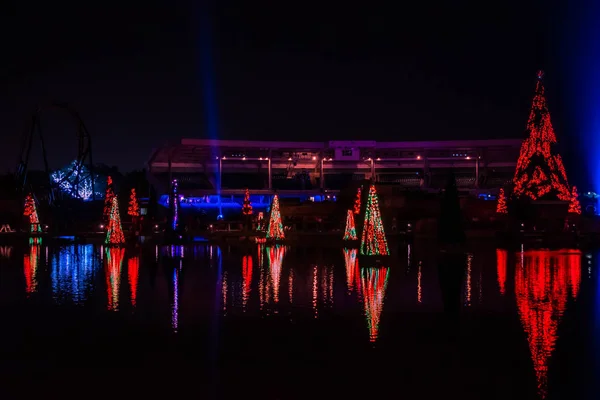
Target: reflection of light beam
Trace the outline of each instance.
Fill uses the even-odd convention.
[[[500,292],[503,296],[505,293],[505,288],[507,269],[507,254],[506,250],[498,249],[496,250],[497,260],[497,276],[499,287]]]
[[[269,267],[270,271],[271,281],[273,292],[274,302],[278,304],[279,298],[279,293],[282,263],[285,252],[285,246],[274,246],[267,249],[267,254]]]
[[[418,263],[417,282],[417,300],[420,304],[422,301],[422,287],[421,283],[422,277],[422,263],[420,262]]]
[[[314,318],[318,318],[318,285],[317,266],[314,266],[313,269],[312,290],[312,303],[314,314]]]
[[[139,257],[135,256],[128,259],[128,278],[130,286],[131,303],[134,308],[136,305],[137,294],[137,290],[139,275]]]
[[[76,304],[83,304],[87,297],[87,292],[92,285],[94,272],[98,265],[93,245],[90,244],[86,245],[72,245],[61,248],[58,253],[53,255],[51,263],[51,275],[53,299],[59,303],[71,301]]]
[[[358,250],[356,249],[348,249],[343,249],[346,272],[348,290],[348,294],[350,294],[354,288],[355,285],[357,285],[360,278],[360,273],[357,256]]]
[[[466,287],[465,302],[465,306],[471,306],[472,284],[472,259],[473,257],[470,253],[467,257],[467,268]]]
[[[242,276],[243,280],[242,287],[243,290],[242,295],[242,302],[243,310],[245,311],[250,296],[252,281],[253,263],[252,256],[247,255],[242,258]]]
[[[106,259],[107,260],[106,267],[106,277],[108,301],[107,308],[110,311],[118,311],[119,307],[119,302],[120,286],[122,262],[123,262],[125,249],[111,247],[106,250],[107,254]]]
[[[577,251],[562,252],[542,250],[524,252],[524,264],[517,265],[515,273],[515,293],[518,310],[528,341],[535,372],[539,394],[543,399],[547,394],[547,385],[548,363],[553,351],[558,335],[558,326],[561,318],[566,309],[569,290],[573,299],[577,297],[581,278],[581,253]]]
[[[175,268],[173,271],[173,299],[171,317],[171,326],[175,334],[178,330],[178,315],[179,303],[178,299],[179,295],[179,271]]]
[[[29,253],[24,255],[24,270],[26,285],[26,292],[29,294],[34,293],[37,289],[37,272],[39,261],[39,254],[40,246],[36,245],[32,245],[29,249]]]
[[[378,268],[363,268],[361,273],[364,305],[371,343],[378,339],[380,322],[388,279],[388,268],[384,267]]]

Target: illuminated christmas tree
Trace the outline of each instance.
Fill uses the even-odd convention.
[[[112,201],[115,196],[115,194],[113,188],[113,182],[111,176],[107,176],[107,186],[105,195],[104,210],[103,214],[104,218],[104,222],[107,223],[110,217],[111,209],[112,205]]]
[[[24,216],[28,216],[30,221],[30,233],[41,233],[41,228],[38,214],[34,198],[31,194],[28,194],[25,199]]]
[[[375,185],[371,185],[369,192],[365,213],[365,216],[360,249],[360,255],[389,255],[389,251],[380,212]]]
[[[246,216],[251,215],[252,215],[253,211],[250,199],[249,189],[246,189],[245,192],[242,209],[242,214]]]
[[[259,212],[257,216],[257,225],[256,230],[259,231],[263,231],[264,229],[264,214],[263,212]]]
[[[568,212],[571,213],[577,214],[581,214],[581,208],[580,203],[578,199],[578,194],[576,186],[573,186],[572,189],[571,197],[569,205],[569,209]]]
[[[132,188],[131,191],[128,209],[128,215],[132,217],[133,218],[138,217],[140,214],[140,210],[135,188]]]
[[[507,209],[505,193],[503,188],[501,188],[498,197],[496,212],[498,213],[505,214],[507,213]]]
[[[354,215],[352,210],[348,210],[347,213],[345,232],[343,239],[343,240],[347,241],[348,240],[357,240],[357,237],[355,224],[354,219]]]
[[[353,211],[356,215],[360,214],[361,204],[361,188],[359,187],[357,191],[356,199],[355,199]]]
[[[535,93],[527,125],[528,136],[522,144],[513,181],[514,185],[514,196],[519,197],[527,197],[533,200],[544,198],[571,201],[571,194],[565,169],[560,155],[552,153],[552,148],[557,142],[556,136],[551,123],[550,114],[547,106],[542,79],[544,73],[539,70]]]
[[[267,229],[266,237],[269,239],[281,240],[285,238],[280,211],[278,195],[275,194],[272,201],[269,222]]]
[[[112,199],[112,204],[109,219],[106,238],[104,243],[111,245],[117,245],[124,244],[125,240],[121,224],[121,220],[120,216],[117,196],[115,195]]]

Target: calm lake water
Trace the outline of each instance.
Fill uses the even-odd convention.
[[[445,312],[435,248],[427,242],[395,247],[396,256],[387,268],[361,268],[354,250],[289,247],[147,246],[135,249],[106,249],[95,245],[0,247],[0,361],[2,398],[81,397],[90,393],[117,396],[193,395],[202,398],[227,398],[257,395],[264,399],[321,398],[508,399],[599,398],[600,348],[600,275],[597,268],[598,253],[585,253],[577,250],[508,252],[486,243],[475,246],[464,262],[458,314]]]

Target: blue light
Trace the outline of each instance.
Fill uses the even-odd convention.
[[[88,168],[84,165],[79,165],[75,159],[70,164],[63,168],[55,171],[50,174],[51,179],[56,183],[57,183],[60,189],[74,198],[78,198],[87,201],[92,200],[93,190],[94,189],[96,198],[101,199],[104,197],[104,190],[102,186],[101,180],[97,174],[94,174],[94,188],[92,188],[92,176]]]
[[[567,107],[568,125],[571,131],[561,132],[563,140],[576,140],[579,150],[577,155],[573,158],[580,170],[569,171],[570,180],[577,180],[580,187],[587,189],[586,185],[590,185],[592,190],[600,191],[600,114],[598,110],[600,106],[600,75],[598,71],[600,64],[600,48],[597,42],[600,35],[600,25],[597,17],[600,10],[600,4],[593,0],[577,2],[566,2],[561,18],[564,22],[559,43],[563,44],[562,50],[559,56],[563,64],[564,85],[567,98],[563,102]]]

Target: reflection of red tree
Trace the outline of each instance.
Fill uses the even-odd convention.
[[[378,268],[366,268],[361,270],[362,290],[365,309],[371,342],[375,342],[378,336],[378,332],[385,294],[388,278],[388,268],[384,267]]]
[[[243,289],[242,298],[244,310],[246,306],[249,299],[251,288],[252,278],[253,264],[253,260],[251,255],[247,255],[243,257],[242,262]]]
[[[577,295],[581,277],[580,273],[581,253],[577,251],[562,252],[552,251],[530,251],[523,254],[524,265],[518,265],[515,274],[515,292],[518,309],[528,340],[537,380],[538,392],[543,399],[547,393],[547,382],[548,362],[554,348],[557,337],[557,330],[560,319],[565,311],[569,288],[574,299]]]
[[[26,292],[29,294],[35,292],[37,288],[37,281],[36,277],[38,265],[39,257],[39,246],[35,245],[31,245],[29,253],[24,255],[24,271],[26,286]]]
[[[139,257],[135,256],[128,259],[128,278],[130,286],[131,296],[131,303],[134,308],[136,306],[137,290],[139,275]]]
[[[498,249],[496,250],[497,258],[497,275],[500,293],[505,295],[505,288],[507,269],[507,250]]]
[[[123,248],[108,248],[106,251],[106,266],[105,271],[107,287],[107,292],[108,302],[107,309],[117,311],[119,304],[120,277],[122,262],[123,262],[125,249]]]
[[[358,249],[350,249],[344,248],[344,256],[347,279],[348,291],[349,293],[354,289],[355,285],[358,291],[360,288],[360,271],[357,257]]]

